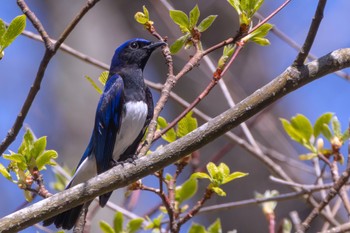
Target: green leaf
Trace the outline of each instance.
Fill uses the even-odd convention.
[[[202,179],[211,179],[211,177],[207,174],[203,172],[195,172],[197,173],[193,173],[191,176],[191,178]]]
[[[2,38],[4,35],[6,31],[6,26],[3,20],[1,18],[0,21],[0,50],[2,46]]]
[[[17,163],[24,163],[25,165],[26,161],[23,155],[15,153],[12,154],[8,154],[10,155],[5,154],[2,156],[6,159]]]
[[[206,167],[208,172],[209,172],[210,177],[212,178],[216,177],[219,172],[219,171],[218,167],[214,164],[215,163],[209,162]]]
[[[104,221],[100,221],[100,222],[99,224],[101,229],[103,233],[115,233],[115,232],[111,226],[106,222]]]
[[[249,174],[247,173],[239,172],[235,172],[225,177],[224,178],[222,182],[222,184],[225,184],[235,179],[241,178],[246,176]]]
[[[206,233],[206,231],[204,227],[204,226],[197,224],[193,223],[191,227],[192,228],[190,228],[188,233]]]
[[[224,163],[220,163],[218,167],[220,173],[221,172],[225,178],[227,176],[230,174],[230,170],[228,166]]]
[[[317,155],[316,153],[306,153],[308,154],[303,154],[299,155],[299,159],[302,160],[310,160],[318,156]]]
[[[325,137],[328,141],[332,141],[331,140],[333,136],[331,131],[328,125],[329,124],[323,124],[321,128],[321,132]]]
[[[170,129],[163,135],[162,134],[162,138],[166,141],[170,143],[175,141],[177,137],[176,138],[176,133],[174,129],[172,128]]]
[[[327,112],[320,116],[316,121],[313,127],[314,129],[314,136],[315,138],[319,136],[321,134],[322,130],[324,124],[328,125],[330,122],[334,114],[329,112]]]
[[[197,191],[198,187],[198,183],[197,179],[191,178],[189,179],[185,182],[179,187],[178,186],[175,195],[176,200],[181,204],[182,202],[191,198]]]
[[[143,218],[136,218],[131,220],[130,220],[128,224],[127,225],[127,232],[130,233],[134,233],[138,231],[141,227],[144,220]]]
[[[123,231],[123,214],[121,212],[117,212],[115,215],[113,222],[113,225],[115,233],[122,233]]]
[[[177,125],[177,136],[180,138],[186,135],[197,128],[198,126],[198,124],[196,118],[192,117],[193,112],[191,110],[186,116],[179,121]]]
[[[277,205],[277,201],[269,201],[261,204],[264,214],[273,214],[275,209]],[[266,198],[275,197],[279,195],[279,192],[276,190],[266,190],[264,194],[256,193],[255,196],[257,198]]]
[[[166,141],[170,143],[175,141],[176,139],[176,133],[174,129],[172,127],[171,129],[167,131],[163,136],[162,134],[162,138]],[[162,129],[166,128],[168,124],[164,117],[158,117],[157,122],[159,127]]]
[[[166,119],[160,116],[157,118],[157,124],[161,127],[159,128],[163,128],[162,129],[167,127],[168,123],[167,123]]]
[[[26,24],[26,17],[25,15],[22,15],[15,17],[11,22],[9,26],[5,32],[2,38],[2,47],[3,49],[10,45],[14,40],[17,36],[21,34],[25,28]]]
[[[282,221],[282,229],[281,233],[291,233],[292,231],[292,225],[291,221],[286,218],[285,217]]]
[[[173,21],[178,25],[188,29],[189,31],[189,21],[188,17],[183,11],[177,10],[170,10],[170,16]]]
[[[27,202],[31,202],[33,200],[33,196],[32,192],[28,191],[24,191],[25,198]]]
[[[39,156],[38,157],[36,160],[37,167],[39,171],[43,169],[45,169],[45,165],[56,165],[56,163],[50,160],[52,159],[56,159],[58,156],[57,152],[53,150],[47,150]]]
[[[220,196],[226,196],[226,192],[224,192],[221,188],[217,187],[211,187],[211,188],[214,192]]]
[[[231,57],[235,49],[235,46],[231,44],[224,46],[223,53],[224,56]]]
[[[146,24],[148,22],[148,18],[146,17],[144,13],[140,12],[136,12],[134,16],[134,18],[138,23],[142,24]]]
[[[264,1],[265,0],[256,0],[255,2],[253,1],[251,1],[255,3],[253,5],[252,10],[252,14],[256,14],[254,13],[257,12],[260,8],[262,4]]]
[[[308,118],[301,114],[297,114],[296,116],[291,118],[291,123],[294,128],[299,131],[299,132],[306,141],[309,141],[311,137],[313,134],[313,128],[311,123]]]
[[[135,20],[139,23],[144,25],[145,24],[150,21],[149,16],[149,12],[147,8],[146,8],[144,4],[143,7],[143,12],[137,12],[134,16]]]
[[[250,40],[252,41],[259,45],[263,46],[267,46],[270,45],[270,41],[268,39],[260,37],[254,37]]]
[[[273,25],[268,23],[266,23],[260,26],[260,27],[243,38],[243,40],[247,42],[247,41],[251,40],[254,42],[259,43],[257,44],[262,43],[262,45],[268,45],[265,43],[269,43],[270,42],[266,39],[263,37],[266,37],[268,33],[273,27]],[[263,40],[265,39],[265,41]]]
[[[143,5],[143,11],[146,17],[149,19],[149,12],[145,5]]]
[[[291,139],[297,142],[301,143],[303,142],[303,138],[301,134],[294,128],[288,120],[281,118],[280,118],[282,125],[285,131],[289,136]]]
[[[349,139],[350,137],[350,129],[349,128],[345,130],[341,137],[341,141],[343,142]]]
[[[208,227],[208,233],[222,233],[222,231],[221,222],[219,218],[213,223],[213,224]]]
[[[109,71],[103,71],[100,75],[98,79],[103,86],[105,86],[106,83],[108,79],[109,73]]]
[[[202,20],[200,24],[199,24],[197,28],[199,32],[203,32],[207,30],[212,24],[216,18],[218,16],[216,15],[211,15]]]
[[[332,129],[334,133],[334,135],[338,137],[339,138],[340,138],[342,134],[341,131],[341,125],[337,117],[335,116],[334,116],[331,121]]]
[[[189,14],[190,18],[189,21],[190,21],[189,26],[192,30],[195,27],[198,21],[200,14],[200,12],[197,4],[190,12]]]
[[[40,138],[34,142],[32,151],[31,151],[34,158],[34,159],[38,159],[36,158],[43,153],[46,147],[47,142],[47,138],[48,137],[44,136]]]
[[[158,217],[152,220],[150,220],[146,215],[146,219],[151,223],[149,224],[145,227],[143,228],[146,230],[154,229],[152,230],[158,229],[160,228],[163,217],[163,214],[160,214]]]
[[[191,36],[190,33],[188,33],[183,36],[182,36],[175,41],[170,47],[170,51],[172,54],[176,54],[185,44],[190,37]]]
[[[228,1],[235,10],[237,11],[238,15],[242,14],[242,12],[240,6],[240,0],[228,0]]]
[[[24,142],[26,144],[27,148],[31,148],[33,146],[34,140],[34,135],[31,130],[27,129],[25,134],[24,135],[24,141],[22,143]]]
[[[99,94],[102,94],[102,91],[98,86],[93,80],[93,79],[86,75],[85,76],[85,77],[90,83]]]
[[[170,181],[172,179],[172,175],[168,173],[166,173],[165,178],[166,181]]]
[[[3,164],[0,163],[0,174],[3,176],[7,179],[11,181],[12,181],[12,179],[11,175],[3,165]]]

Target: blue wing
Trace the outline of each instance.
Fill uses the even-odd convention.
[[[94,155],[96,159],[97,169],[97,173],[99,174],[109,169],[111,164],[116,137],[120,127],[120,123],[124,100],[123,97],[123,92],[124,86],[123,79],[117,74],[112,75],[114,76],[109,77],[106,83],[104,91],[100,98],[97,108],[96,113],[95,120],[95,124],[91,138],[88,146],[78,166],[90,155]]]
[[[77,167],[77,174],[81,165],[87,158],[92,158],[89,156],[95,156],[97,172],[99,174],[109,169],[111,162],[117,133],[119,129],[124,100],[123,97],[123,90],[124,86],[122,78],[116,74],[108,78],[103,94],[100,97],[96,113],[95,124],[89,144]],[[56,227],[62,227],[65,229],[70,229],[74,226],[83,206],[81,205],[76,207],[44,221],[45,226],[55,223]],[[101,206],[104,206],[112,193],[108,193],[100,196],[100,200]],[[69,188],[72,184],[74,178],[73,178],[66,188]],[[75,182],[81,182],[80,180]]]
[[[95,149],[93,152],[95,156],[97,165],[97,170],[98,174],[99,174],[109,169],[112,160],[114,147],[116,139],[116,136],[119,130],[120,126],[121,117],[124,104],[123,93],[124,85],[123,80],[117,73],[109,78],[106,84],[105,89],[99,101],[96,113],[94,132],[93,133]]]

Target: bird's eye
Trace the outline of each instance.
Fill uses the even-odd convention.
[[[136,42],[132,42],[129,46],[130,48],[135,49],[139,48],[139,44]]]

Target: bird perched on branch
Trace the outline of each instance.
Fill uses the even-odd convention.
[[[137,147],[144,135],[146,128],[153,116],[153,101],[151,92],[144,82],[143,74],[143,70],[150,56],[155,49],[166,44],[163,42],[153,42],[143,39],[136,38],[127,41],[117,48],[111,62],[108,78],[103,92],[98,103],[95,119],[95,123],[90,141],[77,167],[75,174],[66,189],[86,181],[91,178],[109,169],[116,164],[134,160]],[[84,205],[80,205],[58,215],[44,221],[44,225],[47,226],[54,223],[57,228],[70,229],[75,225],[82,209]],[[112,192],[99,196],[99,202],[100,206],[104,207]]]

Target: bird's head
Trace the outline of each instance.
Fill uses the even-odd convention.
[[[125,42],[115,50],[115,53],[112,59],[110,70],[112,73],[116,73],[120,70],[129,67],[139,68],[143,70],[150,56],[155,49],[161,46],[167,44],[163,42],[154,42],[139,38],[135,38]]]

